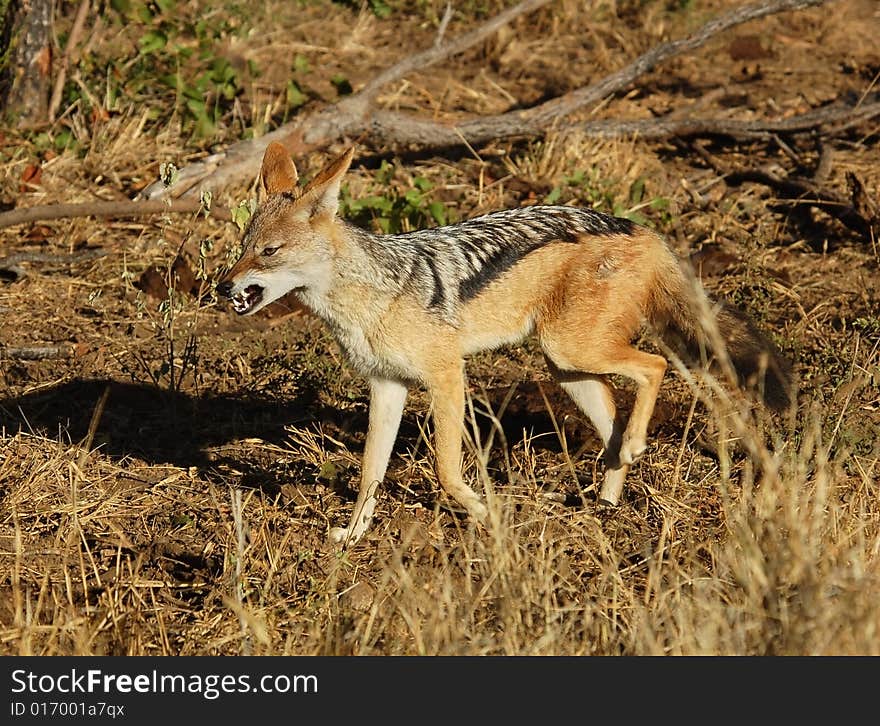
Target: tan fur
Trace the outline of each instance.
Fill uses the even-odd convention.
[[[637,350],[630,342],[646,319],[661,328],[668,323],[690,335],[695,328],[681,271],[663,239],[643,227],[626,234],[583,235],[573,243],[547,244],[522,257],[461,306],[459,323],[449,323],[410,294],[391,294],[371,279],[364,252],[336,218],[336,201],[340,180],[351,162],[354,149],[349,149],[297,193],[295,167],[281,144],[268,146],[260,176],[269,194],[290,193],[294,200],[286,206],[276,200],[279,211],[249,232],[248,247],[224,280],[229,290],[244,290],[251,279],[276,295],[285,285],[302,290],[300,299],[327,322],[353,366],[371,382],[370,418],[359,495],[349,526],[331,531],[333,540],[346,544],[360,539],[369,525],[403,409],[408,381],[424,384],[432,396],[437,476],[443,489],[477,521],[483,521],[487,510],[480,498],[462,479],[461,464],[464,405],[464,357],[470,353],[520,341],[529,334],[536,334],[554,376],[594,424],[603,441],[607,468],[601,498],[617,503],[630,465],[644,452],[649,421],[667,365],[664,358]],[[608,378],[611,374],[631,378],[637,386],[635,403],[627,423],[618,415]],[[729,323],[735,344],[750,331]]]

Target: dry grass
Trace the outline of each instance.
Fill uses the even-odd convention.
[[[597,506],[598,441],[571,403],[553,386],[533,345],[474,357],[469,366],[472,411],[466,476],[487,493],[491,519],[477,531],[439,495],[433,473],[426,396],[413,392],[373,532],[349,553],[337,554],[325,544],[327,531],[349,517],[366,423],[366,387],[346,369],[329,337],[312,319],[280,309],[245,322],[179,293],[168,306],[133,286],[149,265],[167,271],[179,250],[215,273],[238,240],[235,227],[199,218],[68,222],[0,230],[0,257],[22,251],[58,254],[101,246],[107,255],[64,266],[30,263],[24,280],[0,283],[0,346],[73,343],[77,355],[61,360],[0,362],[0,653],[14,654],[880,654],[880,571],[878,250],[823,215],[795,210],[758,185],[728,186],[684,145],[592,141],[575,135],[487,148],[458,157],[397,160],[391,186],[405,191],[419,175],[433,182],[433,196],[459,217],[545,198],[559,187],[562,202],[607,203],[647,215],[684,254],[698,252],[707,286],[750,309],[794,361],[801,385],[797,406],[785,416],[770,420],[702,373],[669,373],[645,458],[634,469],[621,506],[612,511]],[[715,2],[683,16],[662,3],[577,3],[564,0],[454,63],[386,89],[384,104],[443,116],[498,111],[586,83],[671,33],[676,36],[733,2]],[[732,61],[727,38],[654,72],[633,93],[602,108],[606,115],[645,116],[672,108],[744,115],[792,112],[845,92],[864,93],[880,66],[872,39],[880,22],[872,2],[842,0],[836,7],[769,19],[741,32],[758,34],[772,54],[755,61]],[[419,48],[431,43],[440,1],[384,21],[338,4],[270,4],[243,39],[231,33],[222,51],[263,67],[218,128],[216,142],[279,120],[291,53],[308,57],[311,86],[332,99],[331,75],[343,71],[356,86],[401,53],[400,38]],[[63,117],[80,146],[50,158],[35,136],[0,127],[0,198],[22,205],[121,198],[153,179],[163,161],[182,163],[205,145],[188,137],[183,115],[156,103],[119,101],[102,122],[81,102]],[[846,171],[856,172],[876,199],[880,183],[876,124],[837,142],[829,185],[842,190]],[[774,146],[713,144],[707,149],[730,165],[794,162]],[[123,53],[137,41],[137,28],[96,24],[90,42],[95,57]],[[352,197],[379,193],[367,149],[349,181]],[[647,199],[668,199],[665,215],[631,196],[641,178]],[[21,187],[26,164],[42,160],[40,184]],[[805,140],[797,150],[803,166],[815,164],[819,151]],[[224,202],[248,196],[244,188],[225,191]],[[307,173],[322,164],[318,157],[301,160]],[[456,18],[447,33],[467,27],[467,18]],[[724,87],[701,109],[700,95]],[[590,183],[568,182],[580,170]]]

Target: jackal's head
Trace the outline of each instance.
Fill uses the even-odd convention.
[[[321,289],[327,285],[332,271],[332,225],[337,212],[339,190],[342,177],[350,165],[353,153],[351,148],[317,174],[304,188],[297,187],[298,174],[287,150],[279,143],[273,142],[265,150],[260,176],[264,192],[264,199],[249,222],[244,234],[242,255],[217,286],[217,294],[230,300],[238,315],[250,315],[292,290]]]

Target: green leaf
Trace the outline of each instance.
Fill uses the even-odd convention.
[[[136,13],[139,18],[144,24],[148,24],[152,22],[154,15],[153,13],[147,5],[143,3],[138,3]]]
[[[293,65],[294,71],[301,73],[306,73],[310,72],[310,68],[309,63],[307,58],[301,54],[296,54],[294,58]]]
[[[374,195],[364,198],[362,207],[386,213],[390,213],[394,202],[386,197]]]
[[[157,79],[163,84],[168,86],[178,92],[182,91],[184,87],[182,78],[179,72],[174,73],[168,73],[157,76]]]
[[[630,212],[623,215],[624,217],[637,224],[645,226],[648,225],[649,221],[646,217],[638,212]]]
[[[650,207],[655,210],[662,211],[668,210],[670,205],[668,198],[657,197],[652,200],[650,204]]]
[[[193,519],[189,516],[185,514],[173,514],[171,517],[171,522],[172,526],[176,528],[185,527],[193,523]]]
[[[370,0],[371,8],[375,16],[381,19],[384,19],[390,16],[392,12],[392,8],[382,0]]]
[[[139,47],[139,51],[141,55],[148,55],[162,49],[166,46],[168,40],[163,32],[156,30],[151,30],[144,34],[138,41]]]
[[[440,201],[434,201],[429,204],[428,207],[429,212],[438,225],[442,226],[447,224],[447,215],[445,206]]]
[[[297,108],[305,104],[308,100],[307,96],[303,93],[296,81],[290,80],[287,85],[286,94],[288,107]]]
[[[235,84],[231,83],[227,83],[220,87],[220,94],[225,100],[230,101],[235,98],[239,90]]]
[[[228,82],[235,78],[236,72],[229,62],[226,58],[219,57],[214,59],[211,65],[210,75],[211,79],[217,83],[223,83]]]
[[[186,102],[186,106],[193,116],[197,118],[204,116],[206,116],[206,105],[204,100],[191,98],[187,98]]]
[[[251,207],[248,200],[243,200],[232,210],[231,214],[233,222],[238,226],[240,232],[243,233],[252,214]]]
[[[640,177],[631,185],[629,193],[630,199],[633,204],[638,204],[641,202],[644,195],[645,183],[645,177]]]
[[[331,482],[336,480],[340,473],[340,468],[332,460],[325,460],[321,466],[317,478],[320,480],[331,481]]]
[[[375,178],[378,183],[382,185],[386,185],[390,182],[394,172],[394,166],[384,159],[375,175]]]
[[[546,196],[544,200],[546,204],[554,204],[561,198],[562,192],[561,188],[557,186],[552,189]]]
[[[73,142],[73,135],[69,129],[64,129],[55,134],[54,143],[57,150],[64,150]]]

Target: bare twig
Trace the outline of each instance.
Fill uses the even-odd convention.
[[[0,259],[0,279],[8,281],[15,282],[23,278],[27,274],[21,266],[21,262],[35,262],[53,265],[70,265],[101,257],[107,254],[106,250],[99,248],[81,250],[72,254],[62,255],[29,252],[17,253]]]
[[[116,217],[132,217],[166,213],[194,213],[203,208],[199,198],[187,198],[178,200],[167,200],[92,202],[75,204],[41,205],[16,209],[0,213],[0,228],[37,221],[47,221],[57,219],[92,216],[109,218]],[[229,210],[219,205],[211,205],[210,216],[226,221],[231,218]]]
[[[629,86],[633,81],[649,72],[661,62],[698,48],[720,33],[746,22],[782,12],[824,4],[828,0],[763,0],[738,8],[708,22],[687,38],[661,44],[653,48],[622,69],[589,86],[578,89],[559,98],[553,99],[525,113],[531,122],[541,128],[557,119],[581,109]]]
[[[90,6],[90,0],[81,0],[75,19],[68,38],[66,47],[60,65],[53,89],[47,113],[49,123],[53,123],[60,104],[68,68],[74,56],[75,50],[80,38]]]
[[[369,103],[382,88],[416,70],[423,70],[441,61],[465,51],[486,39],[502,27],[521,15],[537,9],[546,4],[551,0],[523,0],[522,2],[495,16],[482,25],[452,41],[409,56],[379,74],[358,93],[358,104]]]
[[[230,487],[232,511],[235,528],[235,537],[236,551],[234,577],[234,589],[236,609],[238,614],[242,641],[242,655],[252,655],[252,640],[248,631],[248,624],[245,612],[243,578],[243,564],[246,553],[246,539],[241,493],[240,489]]]
[[[440,47],[443,41],[447,27],[453,15],[453,10],[451,2],[447,2],[444,14],[439,24],[438,30],[435,37],[434,46],[436,48]]]
[[[81,450],[77,460],[77,467],[82,471],[92,447],[94,437],[103,414],[111,389],[110,384],[107,384],[102,393],[94,408],[86,435],[80,444]]]
[[[10,346],[6,346],[0,347],[0,359],[29,360],[37,360],[63,358],[69,357],[73,355],[74,349],[71,345],[64,345],[60,346],[26,346],[22,347]]]

